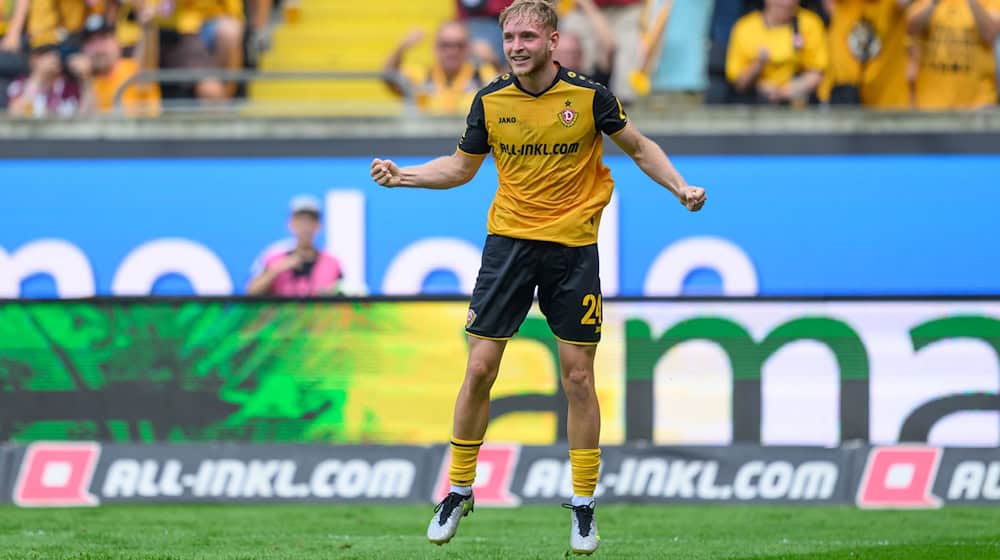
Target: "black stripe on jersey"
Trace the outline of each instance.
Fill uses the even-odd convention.
[[[568,83],[575,86],[594,90],[593,105],[593,112],[596,131],[611,135],[623,130],[627,124],[628,120],[620,102],[614,94],[605,86],[573,71],[560,68],[560,76]]]
[[[625,112],[616,96],[604,85],[574,71],[560,66],[559,78],[574,86],[590,89],[594,90],[593,111],[595,126],[597,131],[610,135],[617,133],[625,127],[628,121]]]
[[[459,142],[458,149],[466,153],[480,155],[489,153],[491,148],[489,144],[482,97],[510,86],[515,82],[512,74],[505,73],[492,81],[477,92],[466,120],[466,130]]]

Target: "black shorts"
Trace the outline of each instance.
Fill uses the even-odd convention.
[[[491,234],[487,238],[482,257],[482,261],[470,305],[466,327],[468,334],[482,338],[504,340],[511,338],[520,327],[531,307],[536,286],[541,310],[555,336],[561,341],[578,344],[596,344],[601,338],[602,314],[602,300],[600,287],[598,249],[596,244],[578,247],[570,247],[551,242],[517,239]]]

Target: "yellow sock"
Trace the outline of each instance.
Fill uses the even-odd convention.
[[[464,440],[456,438],[452,438],[451,443],[451,456],[449,473],[450,483],[456,486],[472,486],[475,478],[475,472],[479,449],[484,440]]]
[[[573,490],[575,495],[583,497],[589,497],[593,496],[597,484],[600,464],[600,449],[570,449],[569,452],[572,474]]]

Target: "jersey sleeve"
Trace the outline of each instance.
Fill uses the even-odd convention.
[[[608,135],[612,135],[624,129],[628,122],[628,118],[622,107],[621,103],[614,94],[602,86],[598,86],[595,90],[593,109],[596,129]]]
[[[458,145],[459,150],[468,154],[480,155],[489,153],[490,149],[488,136],[488,132],[486,128],[484,107],[481,94],[477,94],[473,101],[468,115],[466,121],[466,130]]]

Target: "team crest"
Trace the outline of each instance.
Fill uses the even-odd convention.
[[[467,314],[466,328],[469,328],[476,321],[477,315],[474,310],[470,308]]]
[[[567,106],[558,113],[560,122],[566,127],[570,127],[574,125],[579,114],[571,108],[571,102],[567,100],[565,104]]]

